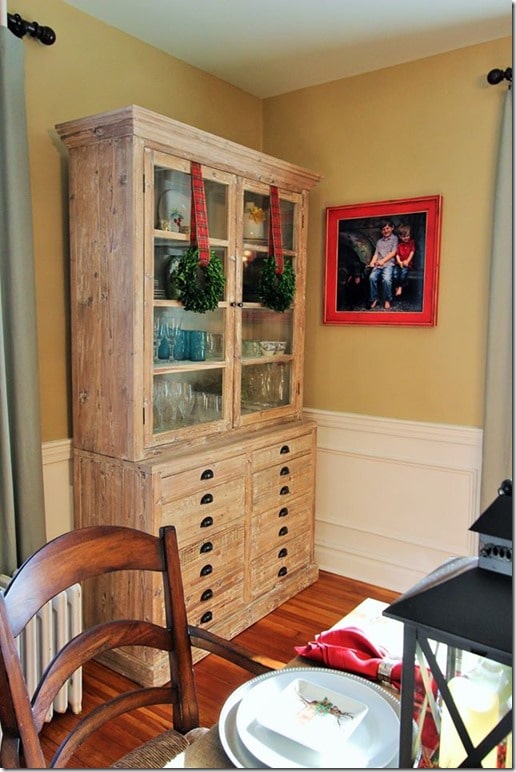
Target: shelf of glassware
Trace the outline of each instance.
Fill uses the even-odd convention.
[[[225,399],[226,387],[230,374],[227,367],[224,329],[227,310],[224,306],[214,311],[200,314],[185,311],[177,302],[154,306],[154,329],[152,379],[153,435],[161,440],[169,432],[177,433],[202,424],[220,422],[223,427],[229,420],[230,407]]]

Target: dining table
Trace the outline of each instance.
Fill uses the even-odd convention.
[[[353,626],[361,629],[388,650],[390,656],[401,658],[402,647],[403,625],[396,621],[385,617],[381,614],[388,604],[370,598],[366,599],[329,629],[339,629]],[[214,724],[206,733],[201,736],[176,759],[166,765],[166,767],[204,769],[233,769],[235,765],[227,755],[222,744],[218,724]],[[285,664],[284,669],[297,668],[328,668],[324,664],[300,655],[295,655],[289,662]],[[380,685],[399,700],[399,692],[394,688],[383,683]],[[306,642],[300,641],[300,646]]]

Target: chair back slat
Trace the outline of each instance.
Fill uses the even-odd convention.
[[[15,637],[40,608],[47,602],[68,587],[94,577],[121,570],[139,570],[165,571],[160,539],[143,531],[115,526],[92,526],[63,534],[42,547],[26,560],[15,574],[4,593],[11,626]]]
[[[116,620],[99,625],[76,636],[58,652],[50,664],[35,693],[33,701],[33,713],[37,731],[41,731],[50,707],[60,690],[78,668],[105,652],[122,646],[137,645],[146,646],[164,651],[170,652],[173,644],[170,632],[166,629],[148,622]],[[171,703],[176,701],[174,684],[167,688],[172,692],[167,702]]]
[[[198,725],[198,710],[176,532],[173,526],[164,527],[158,536],[122,526],[94,526],[73,531],[58,537],[42,547],[23,563],[0,598],[0,717],[4,741],[0,751],[0,765],[5,766],[13,760],[15,741],[19,744],[17,765],[33,768],[46,766],[39,736],[56,695],[76,670],[104,653],[120,647],[144,646],[166,652],[170,665],[169,680],[166,686],[142,686],[121,695],[114,695],[96,709],[84,715],[63,741],[50,765],[60,767],[65,766],[79,745],[107,721],[136,708],[162,704],[171,705],[170,726],[183,733]],[[15,639],[41,607],[59,593],[76,584],[117,571],[160,572],[163,578],[164,626],[139,619],[109,620],[82,631],[56,652],[41,678],[32,697],[28,694]]]

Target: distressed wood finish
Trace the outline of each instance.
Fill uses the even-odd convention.
[[[88,452],[76,451],[75,486],[78,491],[76,517],[78,526],[106,523],[136,527],[154,533],[163,525],[174,524],[177,530],[189,622],[230,638],[317,579],[318,571],[314,558],[313,530],[314,526],[315,427],[314,422],[302,421],[241,437],[237,440],[221,439],[208,449],[200,450],[193,448],[181,455],[175,450],[137,465],[127,461],[103,458]],[[84,614],[89,623],[128,613],[145,618],[162,619],[162,598],[159,583],[148,577],[128,578],[126,582],[110,576],[93,581],[90,591],[84,593]],[[122,653],[106,654],[101,661],[142,683],[160,683],[166,668],[164,657],[158,653],[127,649]],[[206,468],[214,474],[210,479],[201,479]]]
[[[135,106],[57,125],[56,130],[69,151],[71,260],[72,370],[74,442],[74,506],[76,527],[105,524],[130,526],[156,535],[162,525],[173,524],[177,530],[189,622],[231,638],[318,578],[314,559],[315,423],[302,420],[307,207],[309,190],[319,181],[320,175]],[[192,161],[200,162],[204,179],[224,187],[227,231],[211,239],[211,245],[226,250],[227,293],[220,303],[226,347],[223,363],[204,362],[205,372],[222,369],[222,418],[160,433],[152,424],[155,372],[152,347],[155,310],[169,309],[172,302],[154,295],[156,243],[172,244],[156,219],[156,170],[188,175]],[[244,194],[269,195],[271,184],[278,187],[283,202],[292,207],[292,254],[295,258],[296,282],[291,349],[283,358],[290,366],[290,401],[248,412],[240,408],[242,311]],[[125,582],[113,576],[93,580],[84,594],[84,616],[89,624],[128,614],[162,622],[162,590],[153,578],[129,578]],[[104,655],[104,662],[142,684],[162,684],[167,664],[160,653],[128,648],[122,653]],[[281,329],[280,315],[262,308],[263,329]],[[173,234],[180,247],[190,242],[187,233]],[[190,365],[174,365],[187,372]]]

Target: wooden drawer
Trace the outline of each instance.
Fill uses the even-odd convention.
[[[180,546],[193,540],[209,538],[210,534],[236,519],[242,518],[245,510],[245,479],[240,479],[227,483],[223,483],[217,486],[212,485],[205,492],[199,491],[189,495],[180,500],[168,502],[162,509],[162,525],[172,524],[176,526]]]
[[[232,614],[241,611],[243,602],[242,598],[243,576],[241,574],[238,583],[234,584],[232,588],[227,588],[203,603],[199,603],[187,608],[187,616],[189,624],[204,628],[207,630],[212,630],[222,623]]]
[[[215,485],[244,476],[246,468],[246,459],[244,455],[239,455],[230,458],[219,460],[209,464],[202,465],[188,471],[175,474],[161,474],[161,497],[164,504],[190,495],[194,491],[207,492]]]
[[[236,527],[220,530],[207,536],[203,539],[180,548],[180,557],[183,580],[184,584],[195,584],[204,576],[215,575],[226,570],[227,566],[235,563],[244,564],[244,528],[242,524]]]
[[[304,534],[306,538],[311,539],[311,500],[307,502],[306,498],[301,497],[284,506],[274,508],[253,516],[251,520],[251,556],[258,555],[272,549],[280,548],[294,537]]]
[[[211,582],[207,581],[200,582],[188,587],[188,592],[185,599],[188,617],[194,617],[206,624],[214,619],[215,611],[220,608],[229,605],[243,602],[243,566],[234,564],[227,567],[226,575],[219,571],[218,578],[212,578]]]
[[[252,457],[253,471],[276,464],[284,462],[288,463],[290,459],[302,454],[306,453],[312,449],[313,443],[313,435],[310,433],[280,442],[268,446],[253,452]]]
[[[253,509],[273,506],[277,503],[285,502],[305,493],[310,489],[313,483],[313,467],[311,453],[296,458],[290,459],[288,463],[275,465],[253,474]]]
[[[251,563],[251,596],[256,597],[277,587],[289,579],[290,575],[297,569],[309,563],[312,549],[311,540],[303,534],[289,541],[284,547],[272,549]]]
[[[180,557],[186,604],[189,618],[192,624],[200,624],[205,612],[211,612],[210,619],[202,623],[210,627],[209,623],[215,616],[219,617],[221,605],[237,606],[243,602],[244,570],[244,526],[239,526],[214,532],[208,537],[180,549]]]

